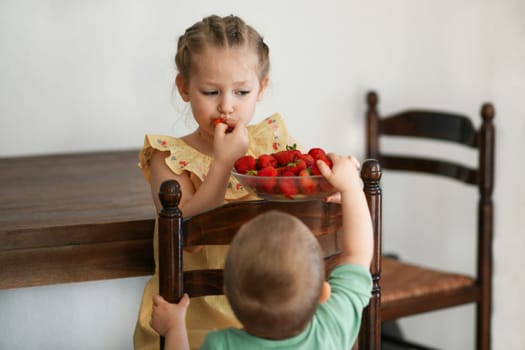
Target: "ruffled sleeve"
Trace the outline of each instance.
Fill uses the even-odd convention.
[[[149,134],[145,136],[144,145],[139,154],[139,166],[148,182],[150,181],[150,170],[149,163],[155,151],[169,152],[169,154],[165,159],[165,163],[172,172],[179,175],[186,171],[197,176],[202,181],[210,166],[212,158],[199,152],[185,143],[184,141],[178,138],[162,135],[155,135]]]

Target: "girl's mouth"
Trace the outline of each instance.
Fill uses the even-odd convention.
[[[215,126],[221,123],[223,123],[227,125],[228,127],[226,131],[226,133],[229,133],[233,131],[233,127],[229,126],[226,120],[226,118],[222,117],[217,118],[213,119],[213,123]]]

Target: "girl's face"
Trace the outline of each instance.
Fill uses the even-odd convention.
[[[261,99],[268,83],[268,78],[259,80],[258,59],[255,53],[247,48],[207,48],[204,52],[195,56],[189,81],[183,81],[181,75],[177,76],[176,84],[183,100],[190,103],[193,115],[199,126],[199,131],[209,135],[213,135],[215,125],[214,120],[220,118],[225,118],[228,125],[234,126],[240,123],[247,125],[253,117],[256,103]]]

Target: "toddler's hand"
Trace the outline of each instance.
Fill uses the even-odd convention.
[[[235,161],[247,153],[249,140],[247,127],[244,124],[240,123],[234,126],[232,131],[227,133],[227,129],[233,126],[229,126],[223,123],[219,123],[215,128],[214,139],[214,160],[221,162],[232,168]]]
[[[162,336],[165,336],[171,329],[175,329],[185,327],[185,319],[190,300],[188,295],[184,294],[179,303],[175,304],[168,303],[166,300],[159,295],[155,295],[153,298],[153,309],[150,324],[153,329]]]
[[[333,163],[332,170],[323,161],[317,161],[318,167],[321,173],[339,192],[343,192],[362,187],[359,171],[360,167],[359,161],[354,156],[344,157],[332,153],[328,155]],[[339,195],[336,195],[326,200],[336,202],[341,199]]]

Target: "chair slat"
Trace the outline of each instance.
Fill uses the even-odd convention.
[[[222,269],[207,269],[209,270],[185,271],[183,275],[184,290],[191,290],[191,297],[196,297],[210,295],[223,295],[223,274]]]
[[[229,244],[232,238],[243,223],[252,218],[268,210],[280,210],[296,216],[300,216],[304,222],[312,231],[316,236],[320,236],[332,233],[338,229],[341,225],[342,219],[339,204],[325,202],[320,200],[316,201],[296,202],[291,201],[285,202],[273,202],[258,200],[252,201],[233,202],[223,206],[220,211],[212,210],[205,212],[195,216],[190,219],[185,219],[183,223],[183,232],[192,232],[191,239],[186,235],[183,239],[184,246],[188,247],[195,245],[214,245]]]
[[[475,185],[477,184],[477,172],[474,170],[462,165],[447,161],[427,158],[409,157],[390,155],[384,155],[380,157],[380,162],[383,168],[386,169],[413,171],[424,173],[440,175],[453,178],[468,184]]]
[[[477,133],[471,121],[468,117],[460,115],[419,110],[410,110],[380,119],[379,122],[379,133],[385,135],[392,135],[430,138],[440,140],[451,141],[472,147],[476,147],[477,143]]]

